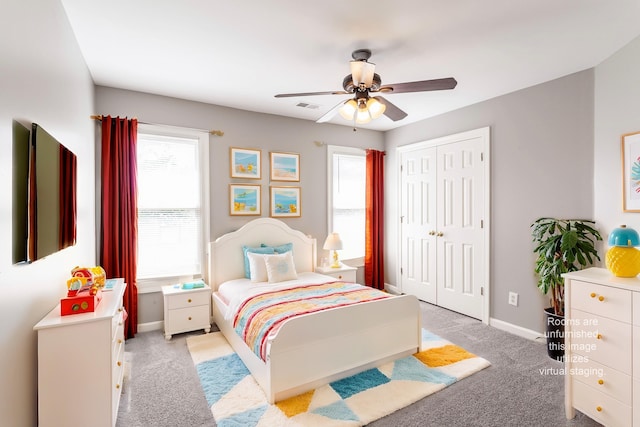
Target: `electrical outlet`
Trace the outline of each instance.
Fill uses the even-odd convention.
[[[509,304],[514,306],[518,306],[518,294],[514,292],[509,292],[509,297],[508,302]]]

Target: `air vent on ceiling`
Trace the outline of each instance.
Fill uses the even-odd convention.
[[[313,109],[318,109],[320,105],[301,102],[297,104],[296,105],[296,106],[304,108]]]

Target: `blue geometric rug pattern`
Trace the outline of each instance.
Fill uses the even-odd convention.
[[[267,401],[263,391],[220,332],[188,337],[187,344],[196,368],[204,393],[217,425],[221,427],[300,426],[362,426],[390,414],[490,365],[488,361],[472,354],[428,331],[423,330],[421,352],[331,383],[290,399],[270,405]]]

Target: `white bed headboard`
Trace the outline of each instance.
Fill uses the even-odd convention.
[[[244,277],[244,260],[242,248],[243,245],[254,247],[264,244],[275,246],[289,243],[293,243],[293,255],[297,272],[314,272],[317,262],[316,239],[309,237],[300,231],[290,228],[285,222],[272,218],[257,218],[247,223],[237,230],[220,236],[213,242],[209,242],[209,270],[208,279],[213,290],[217,290],[218,285],[228,280]]]

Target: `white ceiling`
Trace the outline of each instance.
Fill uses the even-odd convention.
[[[383,117],[361,127],[377,130],[387,130],[595,66],[640,34],[640,0],[328,0],[312,2],[298,0],[246,1],[183,0],[61,0],[94,81],[98,85],[134,90],[247,110],[315,121],[347,96],[329,95],[298,98],[273,98],[278,93],[342,90],[342,80],[348,73],[352,50],[368,47],[384,84],[449,77],[456,77],[458,85],[454,90],[384,95],[409,115],[398,123]],[[329,123],[352,126],[337,114]],[[296,106],[301,101],[318,107],[313,109]]]

